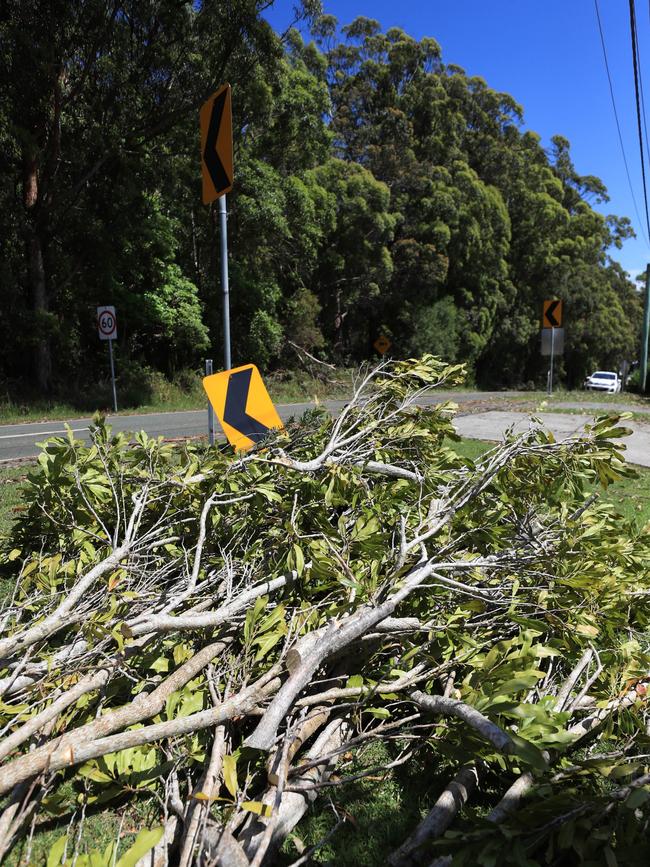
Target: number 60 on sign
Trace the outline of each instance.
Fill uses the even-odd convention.
[[[97,318],[99,337],[102,340],[117,340],[117,330],[115,306],[103,306],[97,308]]]

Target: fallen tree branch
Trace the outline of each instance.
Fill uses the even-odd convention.
[[[414,867],[422,863],[418,850],[429,841],[442,835],[449,828],[459,811],[468,800],[478,781],[478,774],[475,766],[466,766],[459,770],[438,798],[430,811],[408,838],[388,858],[387,863],[393,867]]]
[[[78,603],[98,579],[116,568],[120,563],[134,548],[136,543],[132,541],[120,546],[99,563],[89,570],[83,578],[66,594],[66,598],[48,617],[31,627],[0,641],[0,659],[6,659],[49,637],[81,615],[72,613]]]
[[[419,707],[429,713],[435,715],[456,717],[464,722],[472,728],[483,738],[491,743],[504,755],[515,753],[515,745],[507,733],[474,708],[458,700],[440,696],[431,696],[419,691],[415,691],[409,694],[409,698]]]
[[[96,751],[101,739],[112,732],[143,721],[159,713],[169,695],[181,688],[204,668],[227,647],[228,641],[220,641],[205,647],[179,668],[149,694],[139,694],[130,704],[106,714],[93,722],[80,727],[60,737],[52,744],[48,743],[28,754],[15,759],[4,767],[0,782],[0,795],[4,793],[23,780],[36,775],[46,769],[53,770],[80,763],[91,757],[104,754]],[[145,731],[141,729],[126,733],[127,737],[134,736]],[[94,748],[87,748],[88,742],[95,744]],[[139,742],[136,736],[132,745]]]
[[[68,690],[58,697],[42,711],[25,722],[17,731],[0,741],[0,761],[8,756],[22,744],[44,727],[48,723],[56,719],[64,710],[72,705],[82,696],[99,689],[105,686],[109,678],[109,671],[101,668],[99,671],[89,674]]]
[[[364,606],[348,618],[339,622],[333,622],[327,627],[319,631],[317,640],[312,645],[271,703],[264,716],[246,742],[247,746],[268,751],[272,748],[278,727],[298,695],[309,682],[317,668],[329,657],[339,652],[394,612],[399,603],[431,575],[435,574],[433,566],[428,563],[412,570],[404,581],[402,588],[390,596],[385,602],[375,606]]]
[[[208,805],[217,788],[226,746],[226,737],[224,725],[219,725],[215,730],[209,761],[205,771],[189,802],[181,842],[178,867],[189,867],[194,863],[196,847],[199,843],[198,835],[200,826],[209,813]],[[201,795],[202,800],[197,800],[197,795]]]
[[[294,791],[285,793],[278,808],[275,819],[271,847],[274,848],[282,842],[303,816],[308,806],[316,797],[316,792],[308,787],[315,782],[327,779],[335,766],[337,759],[332,759],[325,764],[313,767],[300,776],[304,783],[305,791]],[[348,737],[349,731],[348,724],[339,718],[328,724],[307,754],[307,760],[313,760],[318,757],[340,750]],[[261,817],[252,817],[248,821],[239,837],[246,853],[250,857],[256,850],[259,841],[267,826],[267,821]]]

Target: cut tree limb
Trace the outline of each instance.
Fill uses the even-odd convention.
[[[515,744],[506,732],[474,708],[460,701],[442,696],[431,696],[419,691],[415,691],[409,694],[409,698],[422,709],[433,715],[457,717],[472,728],[482,737],[491,743],[501,752],[506,755],[515,753]]]
[[[348,618],[332,623],[327,627],[319,631],[319,638],[309,649],[300,665],[293,671],[246,742],[247,746],[268,751],[273,747],[278,727],[284,719],[299,693],[307,686],[318,667],[329,657],[341,651],[393,613],[401,601],[405,598],[431,575],[435,574],[433,564],[427,563],[413,568],[404,580],[402,587],[381,604],[374,606],[363,606]]]
[[[387,863],[393,867],[416,867],[423,862],[417,851],[426,843],[442,835],[449,827],[462,807],[468,800],[478,781],[478,774],[475,766],[467,766],[460,769],[438,798],[430,811],[413,832],[398,849],[389,856]]]
[[[324,764],[313,767],[299,777],[307,791],[301,792],[292,791],[284,793],[278,810],[271,843],[271,852],[280,844],[299,822],[310,804],[317,796],[316,790],[308,789],[313,783],[328,779],[336,764],[339,751],[349,736],[349,726],[344,720],[336,719],[328,724],[307,754],[307,761],[313,761],[322,756],[333,753],[337,756]],[[264,818],[255,816],[250,818],[239,835],[239,839],[247,855],[253,854],[267,826],[267,822]],[[301,783],[293,783],[294,788]]]
[[[168,697],[176,690],[180,689],[193,678],[227,647],[227,641],[220,641],[205,647],[182,665],[149,694],[140,694],[129,704],[105,714],[92,722],[70,731],[52,743],[48,743],[27,754],[16,759],[3,767],[0,779],[0,794],[7,792],[19,781],[34,776],[48,768],[54,770],[79,763],[80,750],[89,742],[96,742],[112,732],[138,723],[159,713]],[[138,732],[128,732],[132,736]]]
[[[194,854],[198,841],[198,834],[201,823],[209,812],[209,806],[210,800],[217,790],[226,746],[226,737],[224,725],[219,725],[215,730],[208,766],[190,800],[187,811],[181,844],[181,851],[179,856],[178,867],[189,867],[194,861]],[[204,796],[205,800],[196,799],[198,795]]]
[[[117,548],[103,560],[88,571],[82,578],[66,595],[64,601],[48,616],[33,626],[0,641],[0,659],[6,659],[34,644],[47,638],[65,626],[69,625],[71,615],[78,603],[98,579],[117,567],[135,546],[136,542],[130,542],[122,545]]]
[[[78,745],[73,737],[67,739],[64,747],[47,746],[44,753],[38,750],[16,760],[4,768],[0,784],[0,795],[17,783],[27,779],[45,768],[52,771],[71,766],[111,753],[170,737],[176,737],[223,723],[237,716],[251,712],[261,702],[280,687],[279,678],[268,679],[266,675],[262,682],[256,683],[214,708],[183,717],[110,736],[86,740]]]

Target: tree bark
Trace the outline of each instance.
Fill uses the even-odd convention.
[[[48,393],[51,382],[51,358],[49,336],[44,330],[44,322],[39,322],[49,310],[49,303],[44,262],[44,251],[43,230],[39,216],[39,185],[38,162],[35,152],[26,148],[23,153],[23,202],[27,215],[26,254],[29,285],[30,305],[33,312],[36,342],[33,360],[33,370],[35,382],[40,393]]]

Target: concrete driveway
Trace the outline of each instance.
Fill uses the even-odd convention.
[[[474,439],[497,441],[501,440],[508,429],[512,428],[516,432],[521,432],[539,423],[532,421],[530,416],[516,412],[490,411],[469,415],[459,415],[454,422],[456,429],[461,436]],[[620,441],[626,445],[626,457],[629,462],[643,466],[650,466],[650,425],[643,422],[625,421],[624,425],[633,431],[630,437]],[[537,415],[542,425],[551,431],[558,440],[571,436],[593,420],[593,416],[561,413],[545,413]]]

